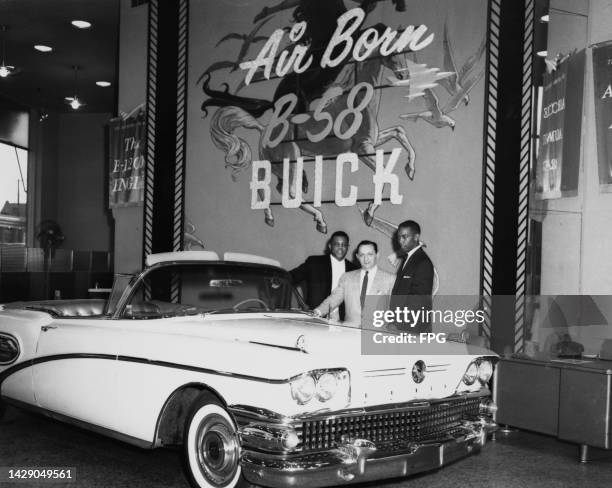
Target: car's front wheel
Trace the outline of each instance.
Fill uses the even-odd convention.
[[[242,475],[240,463],[240,443],[238,434],[233,421],[229,414],[212,394],[205,392],[197,398],[192,406],[186,421],[184,435],[184,452],[188,476],[193,486],[200,488],[243,488],[251,486]]]

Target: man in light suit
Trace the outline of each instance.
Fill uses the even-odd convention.
[[[402,309],[430,311],[432,307],[432,297],[434,274],[433,264],[423,248],[420,238],[421,229],[418,223],[410,219],[399,224],[397,232],[398,243],[404,255],[404,258],[398,269],[392,291],[392,296],[390,302],[390,309],[394,311],[398,307]],[[401,324],[396,327],[413,333],[431,332],[431,322],[426,319],[414,324]]]
[[[317,316],[324,316],[344,302],[346,314],[345,324],[357,327],[362,326],[362,314],[366,321],[369,314],[364,309],[366,295],[389,295],[393,286],[394,278],[392,274],[379,269],[377,265],[379,256],[377,243],[365,240],[359,243],[356,256],[361,266],[360,270],[351,271],[346,273],[341,277],[338,285],[326,299],[314,309],[313,314]]]

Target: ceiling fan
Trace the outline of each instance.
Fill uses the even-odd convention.
[[[7,65],[5,61],[6,57],[6,44],[5,35],[7,28],[6,24],[1,26],[2,36],[2,60],[0,66],[0,78],[5,78],[11,75],[15,74],[19,71],[16,67],[11,65]]]
[[[65,97],[65,101],[73,110],[77,110],[82,107],[86,105],[86,103],[82,99],[78,97],[77,92],[77,88],[78,74],[79,66],[75,66],[71,67],[74,69],[74,96],[70,97]]]

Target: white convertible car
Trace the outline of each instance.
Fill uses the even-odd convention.
[[[0,314],[0,417],[6,403],[29,409],[146,448],[183,445],[188,476],[193,486],[227,488],[252,484],[274,487],[321,487],[398,477],[435,469],[479,450],[495,427],[489,389],[495,354],[485,349],[466,350],[465,344],[446,343],[447,354],[428,354],[428,345],[421,345],[416,355],[361,355],[362,330],[335,325],[309,314],[289,281],[289,275],[273,261],[244,254],[226,253],[223,260],[210,250],[150,255],[145,271],[136,276],[118,275],[110,299],[32,302],[4,305]]]

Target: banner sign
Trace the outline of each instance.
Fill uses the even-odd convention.
[[[593,61],[595,108],[596,131],[600,188],[601,192],[612,192],[612,43],[607,43],[593,46]]]
[[[536,185],[536,198],[541,199],[552,199],[577,195],[578,187],[584,75],[585,54],[583,50],[559,62],[555,70],[544,75],[542,106],[540,117],[539,146],[537,162]]]
[[[110,120],[109,151],[109,208],[137,205],[141,205],[144,199],[144,182],[145,160],[144,152],[145,122],[145,112],[141,111],[134,116],[126,119],[118,118]]]

